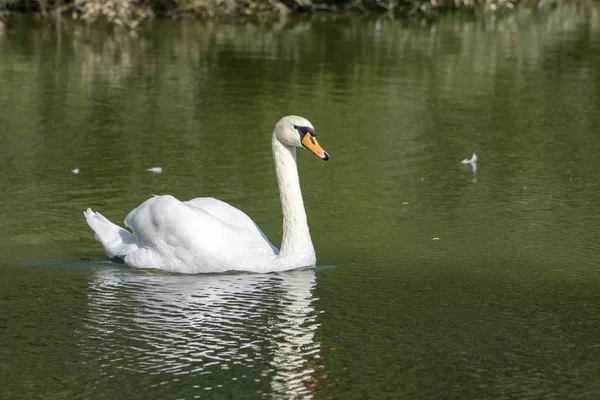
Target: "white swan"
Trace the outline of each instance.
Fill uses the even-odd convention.
[[[197,198],[183,203],[170,195],[156,196],[147,200],[127,215],[125,225],[131,229],[132,233],[112,223],[102,215],[88,208],[84,213],[87,222],[110,259],[135,267],[163,269],[167,271],[185,273],[207,273],[237,270],[263,273],[312,266],[316,264],[316,257],[309,230],[300,187],[296,159],[296,147],[305,147],[324,160],[328,160],[329,156],[317,142],[315,130],[309,121],[299,116],[285,116],[275,126],[272,138],[272,147],[283,214],[283,236],[280,250],[272,245],[257,225],[242,211],[224,202],[211,198]]]

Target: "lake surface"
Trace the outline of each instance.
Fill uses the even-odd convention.
[[[600,9],[571,4],[533,13],[523,9],[503,18],[446,16],[436,23],[340,16],[317,16],[278,21],[219,23],[154,21],[135,35],[108,27],[66,23],[57,28],[23,18],[10,21],[0,33],[0,271],[0,397],[33,399],[354,398],[558,398],[596,399],[600,397],[600,156]],[[277,246],[281,236],[281,211],[270,149],[271,130],[281,116],[293,113],[307,117],[317,129],[319,141],[332,157],[326,164],[306,151],[299,154],[300,176],[319,267],[278,274],[174,275],[109,263],[81,213],[89,206],[116,222],[150,195],[170,193],[181,199],[213,195],[247,212]],[[476,168],[460,162],[477,152]],[[161,175],[146,169],[162,166]]]

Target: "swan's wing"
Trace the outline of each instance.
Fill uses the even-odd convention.
[[[229,225],[238,229],[242,229],[258,233],[266,241],[276,254],[278,253],[278,249],[272,245],[266,236],[258,226],[247,214],[235,207],[218,199],[205,197],[206,198],[196,198],[182,203],[190,206],[207,213]]]
[[[182,202],[170,195],[152,197],[129,213],[125,220],[125,225],[131,228],[138,244],[144,246],[152,247],[159,241],[174,249],[180,249],[198,255],[205,255],[229,254],[233,256],[238,252],[246,251],[250,248],[254,251],[265,251],[277,255],[277,249],[273,247],[260,230],[248,216],[239,210],[223,202],[213,199],[195,199],[189,202]]]
[[[194,207],[195,210],[203,211],[224,222],[232,226],[240,228],[252,230],[257,229],[257,227],[250,217],[240,210],[222,201],[212,198],[197,198],[190,200],[181,203]]]

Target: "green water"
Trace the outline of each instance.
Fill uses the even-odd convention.
[[[10,21],[0,33],[0,262],[0,397],[53,399],[156,398],[408,398],[560,398],[595,399],[600,397],[600,290],[599,250],[600,180],[600,8],[568,5],[534,13],[522,10],[504,18],[449,16],[434,24],[395,20],[320,16],[276,22],[215,23],[156,21],[134,35],[101,25],[93,27],[68,23],[57,28],[22,18]],[[109,263],[85,222],[81,211],[90,206],[117,222],[151,194],[170,193],[182,199],[212,195],[246,211],[276,245],[281,237],[280,205],[270,150],[270,137],[275,121],[290,113],[308,117],[332,159],[325,164],[307,152],[299,154],[300,176],[318,264],[317,269],[269,275],[173,275]],[[477,170],[460,162],[474,152],[478,154]],[[146,171],[152,167],[163,167],[161,175]]]

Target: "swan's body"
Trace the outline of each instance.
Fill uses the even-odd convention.
[[[300,187],[296,161],[296,147],[306,147],[320,157],[326,160],[330,157],[319,145],[315,138],[316,133],[308,120],[296,116],[289,116],[281,119],[276,125],[273,133],[272,146],[283,212],[283,234],[281,250],[272,245],[257,225],[242,211],[224,202],[211,198],[199,198],[182,202],[169,195],[151,197],[127,215],[125,225],[131,229],[132,233],[114,224],[100,214],[89,209],[84,212],[88,225],[95,231],[95,237],[102,245],[109,258],[121,261],[133,267],[148,268],[157,268],[173,272],[192,273],[221,272],[234,270],[260,272],[279,271],[315,265],[316,257],[309,230]]]

